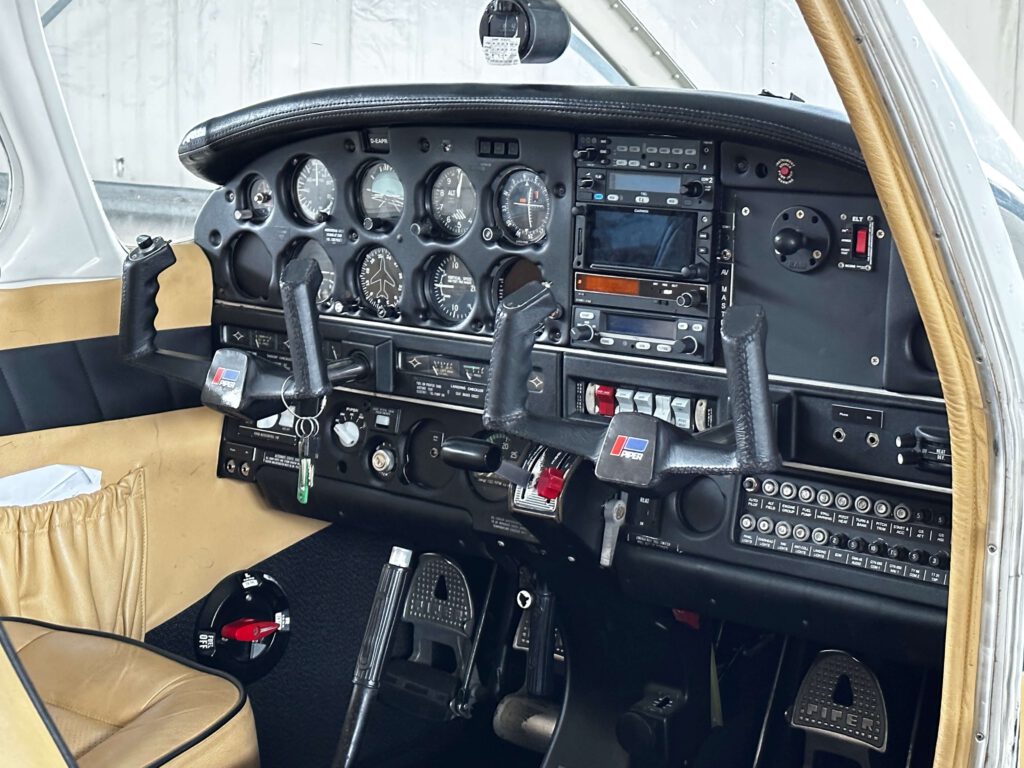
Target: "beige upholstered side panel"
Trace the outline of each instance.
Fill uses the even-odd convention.
[[[152,628],[202,597],[227,573],[250,566],[324,527],[324,523],[272,510],[262,500],[254,486],[215,477],[222,417],[207,409],[199,408],[157,415],[0,437],[0,466],[8,474],[55,462],[86,465],[102,470],[105,478],[120,478],[139,467],[144,468],[148,529],[148,556],[146,582],[146,628]]]
[[[142,640],[145,628],[146,498],[143,469],[135,469],[119,481],[94,492],[62,501],[23,507],[0,508],[0,614],[30,618],[66,625],[117,633]]]
[[[121,279],[106,280],[45,285],[26,288],[0,290],[0,350],[118,335]],[[208,261],[200,248],[192,243],[174,245],[177,263],[160,276],[161,291],[158,300],[160,311],[157,320],[157,330],[209,325],[212,303],[212,280]]]
[[[953,453],[953,528],[948,613],[953,619],[947,626],[940,724],[934,765],[939,768],[966,766],[972,748],[983,573],[989,496],[988,446],[992,441],[980,385],[966,331],[918,189],[890,119],[851,28],[835,0],[797,0],[845,103],[889,224],[896,241],[934,353],[947,408]]]

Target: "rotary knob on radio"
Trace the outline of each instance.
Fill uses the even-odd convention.
[[[571,340],[584,343],[594,340],[596,333],[594,327],[586,324],[579,324],[574,326],[570,331]]]

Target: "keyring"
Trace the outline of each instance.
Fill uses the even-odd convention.
[[[285,396],[285,392],[289,383],[293,381],[293,376],[289,375],[282,384],[280,394],[280,398],[285,410],[291,414],[296,420],[309,419],[317,420],[321,416],[325,409],[327,400],[326,396],[322,397],[320,401],[319,409],[314,416],[300,416],[286,400]]]

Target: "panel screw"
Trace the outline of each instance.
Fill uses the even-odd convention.
[[[873,356],[870,358],[870,362],[872,366],[878,366],[880,363],[880,358],[877,356]]]
[[[748,206],[744,206],[741,210],[741,215],[746,216],[750,215],[751,211],[751,210]]]

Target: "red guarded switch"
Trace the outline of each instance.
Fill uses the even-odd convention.
[[[277,632],[281,628],[276,621],[260,620],[250,618],[241,618],[222,626],[221,635],[224,639],[242,642],[257,642]]]
[[[555,467],[549,466],[542,469],[536,483],[536,493],[543,498],[550,500],[557,499],[564,488],[565,482],[565,470]]]
[[[856,227],[855,232],[854,252],[857,256],[866,257],[868,253],[868,246],[869,230],[865,227]]]
[[[597,385],[594,391],[594,398],[597,408],[598,414],[605,416],[610,416],[614,415],[616,406],[615,395],[616,391],[614,387],[607,385]]]

